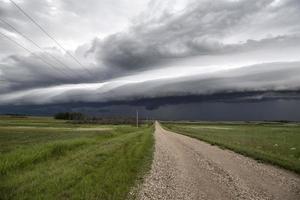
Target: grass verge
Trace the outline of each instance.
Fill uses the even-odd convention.
[[[112,129],[103,129],[103,131],[97,131],[93,125],[90,132],[84,124],[84,131],[72,131],[72,125],[66,123],[67,130],[60,121],[57,126],[54,119],[34,118],[32,119],[13,119],[13,122],[7,122],[17,129],[7,128],[7,124],[1,121],[0,126],[0,144],[10,144],[0,146],[0,199],[111,199],[122,200],[127,198],[130,191],[150,167],[152,159],[153,147],[154,142],[153,135],[153,127],[143,126],[138,129],[134,127],[125,125],[119,126],[108,126]],[[22,128],[22,126],[27,125],[26,121],[30,122],[30,127],[34,124],[42,124],[47,127],[61,127],[63,129],[34,129]],[[73,127],[78,129],[78,124]],[[10,118],[0,120],[11,120]]]

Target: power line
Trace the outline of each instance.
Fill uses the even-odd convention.
[[[19,31],[12,25],[3,19],[1,17],[0,20],[1,21],[11,28],[12,29],[17,33],[30,42],[35,46],[40,49],[43,53],[43,54],[47,54],[50,57],[57,62],[62,65],[69,70],[73,71],[72,70],[72,69],[65,64],[57,58],[51,54],[47,52],[35,42],[27,36],[22,33]],[[78,75],[74,73],[76,76]]]
[[[53,69],[60,73],[61,75],[61,73],[65,73],[65,72],[58,69],[53,65],[47,61],[42,57],[37,54],[36,54],[30,50],[19,43],[8,36],[4,34],[1,32],[0,31],[0,36],[1,34],[3,38],[4,37],[12,42],[16,45],[25,50],[36,57],[37,57],[43,62],[49,66]],[[64,74],[68,76],[70,75],[66,74]]]
[[[28,14],[16,3],[12,0],[9,1],[13,4],[14,4],[15,7],[19,10],[28,18],[45,34],[52,40],[67,54],[79,65],[88,73],[92,76],[93,76],[93,74],[79,62],[79,60],[66,50],[56,39],[52,36],[35,20]]]

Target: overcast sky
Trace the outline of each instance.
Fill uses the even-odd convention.
[[[0,105],[37,105],[76,102],[98,102],[127,101],[148,98],[158,98],[196,95],[203,96],[238,93],[235,100],[239,101],[268,98],[275,99],[299,99],[300,75],[300,0],[185,0],[87,0],[83,1],[73,0],[13,0],[21,8],[57,41],[67,52],[62,49],[33,23],[9,0],[0,0]],[[28,49],[31,53],[18,46],[15,42]],[[40,47],[35,46],[32,41]],[[70,54],[78,60],[73,59]]]

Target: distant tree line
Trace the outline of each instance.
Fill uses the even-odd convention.
[[[97,124],[110,124],[114,125],[123,124],[130,124],[135,125],[136,123],[136,119],[131,117],[89,117],[83,120],[78,120],[74,122],[76,123],[80,123]]]
[[[17,114],[11,113],[7,113],[2,115],[16,118],[26,118],[27,116],[23,114]]]
[[[63,112],[55,114],[54,118],[56,119],[63,120],[83,120],[87,117],[83,114],[78,112]]]
[[[134,117],[104,117],[88,116],[78,112],[63,112],[61,113],[57,113],[54,117],[55,119],[64,120],[70,120],[71,123],[82,124],[110,124],[114,125],[127,124],[136,125],[136,118]],[[140,119],[139,122],[139,124],[152,124],[153,122],[154,121]]]

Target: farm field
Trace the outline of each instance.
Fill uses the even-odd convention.
[[[226,148],[261,161],[262,161],[277,165],[290,170],[300,173],[300,124],[294,123],[218,123],[204,123],[163,123],[163,126],[169,130],[195,138],[209,143],[213,145],[217,145],[222,148]]]
[[[62,120],[55,120],[51,118],[41,117],[34,117],[22,118],[1,116],[0,122],[0,199],[96,199],[126,199],[129,193],[132,189],[142,178],[145,172],[149,169],[152,160],[153,146],[154,142],[153,135],[153,127],[145,125],[139,128],[128,125],[96,125],[72,124]]]

